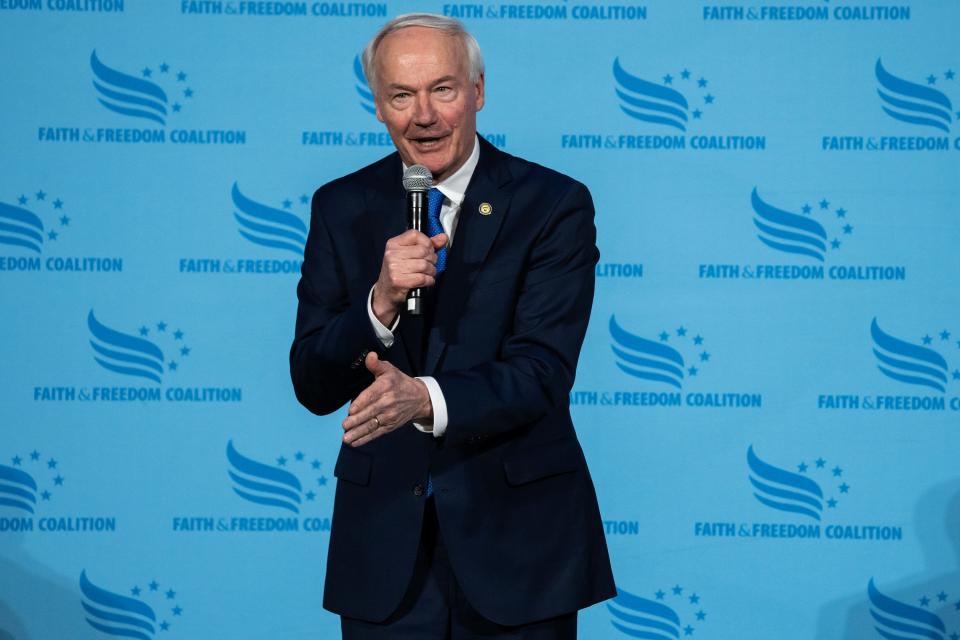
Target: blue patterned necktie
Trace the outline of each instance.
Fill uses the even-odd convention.
[[[428,235],[432,237],[444,232],[443,228],[440,222],[440,213],[442,204],[445,196],[437,188],[431,188],[428,194]],[[438,275],[444,271],[446,263],[447,251],[447,247],[445,246],[437,250],[437,260],[436,267]]]

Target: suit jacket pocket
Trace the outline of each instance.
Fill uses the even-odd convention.
[[[372,465],[372,457],[368,454],[348,446],[345,446],[341,448],[333,473],[336,478],[362,486],[367,486],[369,483]]]
[[[582,454],[576,438],[570,437],[534,446],[529,446],[519,451],[511,451],[505,456],[503,463],[507,482],[512,486],[523,485],[537,480],[578,470],[583,466]]]

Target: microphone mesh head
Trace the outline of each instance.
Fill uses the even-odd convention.
[[[423,165],[413,165],[404,172],[402,180],[403,186],[406,191],[427,191],[433,186],[433,177],[431,171]]]

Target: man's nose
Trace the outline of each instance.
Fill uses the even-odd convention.
[[[430,93],[427,92],[418,94],[415,104],[414,117],[414,123],[420,126],[428,126],[433,124],[436,120],[436,111],[432,103]]]

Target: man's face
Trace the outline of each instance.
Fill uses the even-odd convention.
[[[384,123],[403,161],[408,165],[421,164],[430,169],[437,183],[454,173],[470,156],[475,141],[476,113],[484,105],[484,80],[482,75],[475,84],[470,82],[466,52],[458,38],[438,29],[419,27],[407,27],[391,33],[382,40],[375,56],[377,86],[375,90],[376,116]]]

